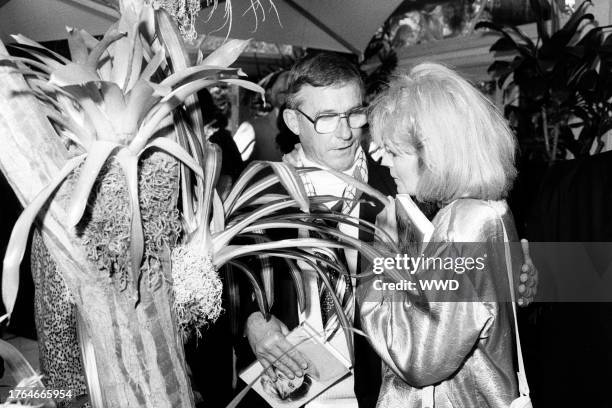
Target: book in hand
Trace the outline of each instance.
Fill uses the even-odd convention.
[[[275,383],[265,374],[263,366],[257,360],[240,374],[240,378],[248,384],[274,408],[298,408],[307,403],[333,385],[350,375],[351,364],[339,352],[323,339],[321,335],[306,323],[302,323],[287,336],[287,340],[300,352],[307,362],[308,366],[303,377],[297,377],[293,380],[289,380],[283,373],[275,369],[278,378]]]
[[[433,225],[408,194],[397,194],[396,199],[402,205],[397,207],[398,215],[403,222],[407,224],[405,227],[411,230],[412,234],[420,244],[422,250],[430,240],[433,234],[434,229]]]

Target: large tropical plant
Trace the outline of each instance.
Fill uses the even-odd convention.
[[[552,161],[565,158],[569,152],[575,157],[589,155],[596,144],[594,151],[599,152],[603,147],[602,137],[612,128],[612,37],[605,32],[610,26],[597,26],[593,14],[586,12],[592,3],[588,0],[581,3],[563,26],[558,29],[555,18],[550,22],[546,20],[546,10],[555,9],[545,0],[531,0],[531,5],[537,17],[538,39],[534,41],[515,26],[484,22],[477,23],[477,28],[486,28],[499,33],[501,37],[489,50],[500,57],[489,68],[498,85],[507,92],[512,89],[518,89],[518,100],[511,100],[506,106],[506,114],[515,125],[523,151],[530,158]]]
[[[191,95],[204,87],[224,81],[256,90],[260,88],[239,78],[240,70],[225,68],[234,62],[246,42],[230,42],[196,66],[191,68],[176,27],[166,11],[132,3],[123,9],[121,19],[98,41],[83,30],[69,29],[68,34],[72,60],[65,58],[22,36],[15,36],[16,45],[32,57],[2,56],[3,64],[14,63],[11,74],[21,73],[28,81],[29,88],[9,95],[11,107],[31,94],[44,104],[37,107],[55,126],[56,140],[48,136],[46,152],[26,152],[24,163],[41,167],[49,182],[37,196],[24,200],[28,205],[13,230],[4,264],[3,277],[3,300],[10,315],[17,294],[20,262],[24,252],[30,227],[44,207],[43,232],[76,304],[84,335],[80,340],[90,345],[83,350],[95,350],[94,358],[86,357],[90,393],[101,397],[94,405],[120,406],[127,404],[158,406],[191,406],[192,400],[184,367],[182,346],[172,320],[171,297],[167,284],[171,279],[170,250],[176,243],[182,228],[176,205],[179,192],[179,173],[175,159],[202,178],[202,144],[195,133],[176,133],[171,122],[188,122],[197,130],[200,120]],[[3,169],[21,197],[29,192],[28,181],[7,170],[12,157],[5,155]],[[188,218],[192,188],[183,167],[183,207]],[[30,143],[10,138],[8,145]],[[51,162],[65,163],[55,172]],[[139,364],[130,363],[134,350]],[[35,163],[37,153],[42,153],[42,163]],[[167,389],[162,395],[152,389]],[[26,135],[33,140],[39,135]]]
[[[186,375],[179,328],[189,331],[210,323],[218,313],[218,284],[215,272],[226,263],[245,275],[253,285],[260,309],[267,315],[272,299],[272,274],[251,270],[241,257],[278,257],[287,260],[303,307],[305,300],[296,260],[310,264],[333,293],[325,268],[347,274],[341,263],[336,261],[333,249],[355,248],[369,258],[381,255],[377,249],[324,224],[325,220],[344,223],[373,232],[375,227],[351,217],[327,211],[324,204],[339,197],[307,197],[298,174],[311,169],[295,169],[283,163],[253,163],[241,176],[223,202],[215,190],[220,164],[219,150],[205,140],[194,93],[205,87],[222,82],[262,91],[258,86],[239,78],[241,71],[230,67],[247,44],[242,41],[230,41],[203,60],[191,61],[176,26],[166,11],[135,2],[123,6],[120,20],[99,41],[80,29],[67,29],[72,59],[67,59],[22,36],[15,36],[17,46],[31,57],[1,56],[2,74],[19,85],[25,77],[29,88],[7,86],[11,94],[4,95],[18,111],[16,116],[37,119],[41,113],[54,125],[52,133],[42,125],[34,135],[23,131],[29,124],[21,122],[0,135],[7,149],[0,153],[0,166],[26,207],[13,230],[3,269],[3,299],[10,316],[18,289],[19,269],[32,223],[38,219],[46,243],[77,306],[80,337],[93,406],[191,406],[193,402]],[[314,237],[271,241],[265,232],[271,229],[309,230]],[[375,199],[387,202],[377,191],[340,173],[335,174]],[[337,317],[350,340],[349,322],[336,298]],[[29,151],[25,146],[42,139],[44,147]],[[32,179],[45,187],[34,197]],[[269,192],[276,185],[283,185],[285,193]],[[16,158],[24,159],[21,165],[13,166]],[[33,175],[23,178],[24,167]],[[258,178],[267,167],[271,173]],[[181,212],[176,208],[180,194]]]

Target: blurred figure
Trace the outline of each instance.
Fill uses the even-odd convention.
[[[209,141],[216,144],[221,148],[222,154],[222,160],[221,177],[225,176],[232,183],[238,178],[245,166],[238,148],[235,143],[231,134],[226,128],[228,124],[228,120],[225,114],[219,109],[215,105],[212,97],[208,91],[204,89],[198,93],[198,97],[205,126],[204,131]],[[221,180],[220,183],[225,182]]]
[[[251,123],[255,131],[255,143],[253,152],[250,160],[281,161],[283,154],[287,153],[293,149],[295,144],[299,142],[298,138],[287,128],[282,118],[282,113],[285,105],[289,71],[282,71],[272,75],[266,87],[266,101],[273,109],[265,115],[255,118]]]

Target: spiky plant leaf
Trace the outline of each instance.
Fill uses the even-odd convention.
[[[78,64],[84,64],[86,63],[89,52],[88,48],[82,35],[79,31],[71,27],[65,27],[68,35],[68,44],[72,61]]]
[[[128,63],[127,64],[127,70],[124,83],[122,88],[124,92],[131,90],[136,81],[140,78],[144,53],[144,46],[141,42],[141,38],[139,34],[139,24],[135,24],[128,36],[128,44],[130,50]]]
[[[117,142],[97,141],[91,145],[84,165],[81,171],[77,182],[73,190],[72,197],[68,210],[67,221],[70,226],[74,226],[79,223],[86,209],[91,191],[103,168],[108,159],[120,146]]]
[[[292,214],[284,214],[281,216],[268,218],[259,222],[264,222],[276,220],[299,220],[304,221],[309,220],[316,221],[320,220],[329,221],[349,226],[363,230],[367,233],[384,238],[382,242],[389,245],[395,245],[394,239],[388,234],[388,232],[372,223],[354,216],[335,212],[331,212],[325,213],[304,214],[300,213]]]
[[[258,278],[257,279],[257,274],[252,271],[243,263],[236,260],[231,261],[227,263],[233,266],[245,275],[249,281],[253,289],[258,306],[260,310],[267,320],[269,317],[269,305],[267,299],[266,293],[261,289],[261,285]]]
[[[126,118],[127,106],[124,93],[118,85],[112,82],[106,81],[98,83],[98,85],[103,101],[103,110],[107,118],[109,118],[115,133],[127,141],[136,130],[136,125],[138,118]]]
[[[231,66],[244,51],[249,44],[250,40],[233,39],[226,42],[210,54],[203,60],[202,65],[208,65],[226,67]]]
[[[119,119],[124,123],[123,128],[134,134],[142,123],[147,113],[154,107],[156,102],[158,99],[155,95],[161,87],[153,84],[145,80],[139,80],[128,93],[125,97],[126,103],[124,111],[119,114]],[[171,91],[168,89],[164,91]]]
[[[245,202],[252,198],[258,193],[270,187],[279,181],[288,193],[299,203],[300,207],[303,211],[308,212],[309,204],[308,198],[302,183],[295,168],[283,162],[277,162],[255,161],[250,164],[243,172],[237,180],[224,203],[226,214],[231,214],[239,202]],[[243,194],[242,193],[253,180],[256,175],[268,167],[272,168],[275,174],[267,177],[258,182]],[[255,188],[260,185],[259,189]]]
[[[92,70],[96,70],[97,67],[102,56],[107,50],[111,44],[126,36],[126,32],[119,32],[117,29],[115,24],[105,33],[102,39],[96,45],[92,50],[87,59],[87,64]],[[113,54],[114,58],[117,58],[117,61],[113,61],[113,65],[116,64],[125,57],[125,55]],[[114,78],[106,78],[111,80]]]
[[[162,81],[161,80],[160,85],[175,87],[189,79],[189,80],[202,79],[216,79],[220,73],[228,75],[238,75],[240,71],[234,68],[226,68],[217,66],[203,65],[199,65],[197,66],[189,67],[170,75]]]
[[[33,223],[40,211],[58,187],[73,170],[84,160],[85,156],[81,155],[68,161],[47,187],[42,190],[23,211],[14,226],[12,231],[6,251],[3,263],[2,284],[2,297],[8,316],[12,314],[19,286],[19,267],[24,255],[30,230]]]
[[[217,145],[210,142],[205,142],[205,155],[203,193],[199,200],[200,223],[198,230],[201,237],[204,248],[209,248],[212,238],[210,233],[209,220],[212,208],[213,195],[216,184],[220,175],[222,158],[220,149]]]
[[[158,70],[165,58],[165,52],[163,48],[155,53],[145,67],[145,68],[140,75],[140,79],[144,81],[149,81],[152,75]]]
[[[5,340],[0,340],[0,356],[4,360],[4,364],[6,367],[6,371],[16,382],[20,386],[24,386],[26,385],[33,388],[44,388],[44,384],[41,380],[42,376],[38,375],[27,360],[19,350]]]
[[[273,242],[257,244],[237,245],[229,245],[222,248],[215,252],[216,257],[215,261],[218,267],[235,258],[265,251],[272,250],[290,248],[315,248],[320,247],[344,249],[353,249],[348,245],[331,242],[330,240],[314,238],[294,238],[290,239],[285,239]]]
[[[175,108],[184,103],[186,97],[200,90],[217,82],[213,80],[202,79],[184,85],[174,90],[162,99],[154,112],[149,119],[144,122],[130,145],[133,150],[139,150],[145,145],[147,141],[154,133],[158,126]]]
[[[54,70],[50,77],[50,83],[56,85],[63,87],[71,85],[83,85],[89,82],[96,82],[100,80],[95,70],[85,65],[73,63],[69,63]]]
[[[229,79],[221,79],[221,82],[227,83],[232,85],[236,85],[257,93],[261,94],[263,96],[265,92],[263,88],[256,84],[252,82],[240,79],[235,79],[231,78]]]
[[[25,42],[32,41],[23,36],[13,36],[13,38],[17,40],[18,44],[13,44],[12,46],[28,53],[33,56],[51,69],[53,70],[61,68],[65,64],[71,62],[62,56],[59,62],[58,59],[54,58],[48,56],[48,53],[52,53],[54,55],[59,55],[53,53],[49,50],[39,44],[35,46],[28,44],[30,47],[19,45]]]
[[[38,61],[34,60],[30,58],[10,56],[11,55],[2,55],[0,58],[0,62],[7,61],[18,63],[25,63],[29,65],[42,71],[46,74],[50,76],[53,71],[54,70],[47,65]],[[41,73],[39,73],[35,72],[29,72],[26,74],[41,77]],[[48,79],[48,77],[44,77],[44,79]]]
[[[213,215],[211,223],[211,233],[214,234],[224,230],[225,226],[225,218],[222,201],[215,189],[213,196]]]
[[[140,267],[144,250],[144,235],[141,216],[138,188],[138,157],[132,154],[127,148],[123,148],[118,153],[116,157],[123,170],[129,195],[131,212],[130,237],[131,271],[133,285],[138,291],[138,280],[140,273]]]
[[[182,215],[185,232],[189,234],[193,233],[197,228],[197,223],[194,206],[195,202],[194,193],[194,184],[199,193],[203,188],[202,183],[194,183],[193,176],[186,164],[180,163],[180,183]],[[174,116],[175,127],[176,131],[177,141],[180,146],[191,146],[189,140],[189,134],[180,111],[177,111]],[[197,161],[198,155],[195,156]]]
[[[89,145],[88,140],[96,136],[89,133],[89,131],[78,124],[70,117],[63,117],[58,114],[49,111],[46,115],[52,122],[60,126],[65,130],[63,134],[68,137],[71,141],[85,150],[86,150]],[[82,136],[84,140],[80,140]],[[76,135],[82,135],[80,137]]]
[[[181,36],[170,15],[163,9],[155,10],[156,22],[157,20],[156,31],[158,36],[168,52],[172,65],[172,72],[177,73],[181,72],[188,68],[191,64]],[[185,100],[186,111],[189,112],[192,127],[199,141],[204,141],[205,137],[203,133],[204,123],[203,119],[196,95],[189,95]]]
[[[61,88],[79,103],[80,107],[95,130],[97,139],[114,140],[115,133],[111,122],[103,112],[97,103],[99,100],[101,103],[101,96],[97,87],[94,83],[90,82],[82,86],[72,85]]]
[[[225,246],[242,231],[257,220],[275,212],[293,207],[297,207],[300,205],[296,200],[291,199],[287,200],[280,200],[277,202],[273,202],[264,207],[257,208],[237,222],[233,225],[229,226],[226,230],[213,237],[213,250],[215,253],[221,248]]]
[[[188,152],[175,142],[165,137],[161,137],[153,139],[145,147],[139,154],[140,155],[146,150],[150,148],[157,148],[171,155],[186,165],[199,176],[197,177],[203,178],[204,176],[202,169]]]
[[[65,64],[71,61],[56,52],[55,52],[43,46],[39,43],[28,38],[20,34],[10,36],[18,43],[42,50],[47,53],[49,53],[54,57],[61,62]]]
[[[337,229],[311,223],[292,220],[290,221],[259,222],[243,229],[244,232],[248,232],[260,230],[277,229],[294,229],[298,228],[304,230],[320,233],[325,236],[334,237],[341,243],[346,244],[348,248],[356,249],[365,259],[370,260],[381,256],[381,252],[375,249],[373,245],[369,244],[340,231]],[[366,273],[362,275],[356,275],[356,277],[365,277],[372,276],[372,273]]]

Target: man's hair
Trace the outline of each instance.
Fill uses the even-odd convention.
[[[516,175],[514,164],[516,141],[504,118],[491,102],[457,73],[442,65],[434,63],[421,63],[409,71],[398,73],[389,86],[374,102],[370,117],[370,128],[375,141],[394,153],[413,152],[418,156],[421,175],[417,186],[416,196],[420,201],[446,203],[460,197],[496,200],[505,197]]]
[[[316,87],[341,86],[350,83],[354,83],[358,85],[363,95],[363,81],[360,73],[356,66],[348,60],[340,55],[328,52],[322,52],[314,55],[305,57],[295,63],[290,72],[287,87],[287,106],[294,109],[299,103],[297,96],[301,88],[305,85]]]

